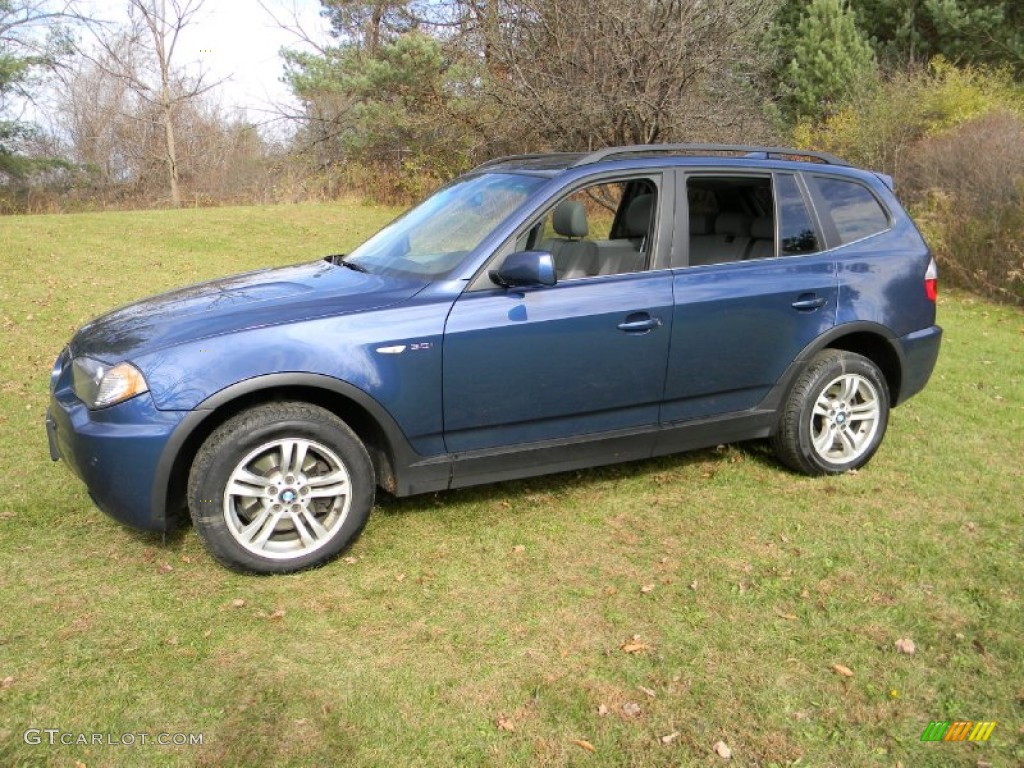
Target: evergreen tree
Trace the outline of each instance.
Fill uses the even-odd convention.
[[[867,39],[858,29],[854,15],[844,0],[812,0],[807,4],[791,2],[782,8],[769,37],[769,44],[774,46],[779,57],[776,73],[780,103],[784,116],[794,122],[802,118],[816,119],[830,114],[856,94],[876,83],[877,67],[873,51]]]

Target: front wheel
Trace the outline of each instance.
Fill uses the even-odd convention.
[[[876,365],[866,357],[847,351],[826,349],[816,355],[794,385],[784,408],[777,431],[773,437],[773,446],[780,461],[798,471],[812,475],[837,474],[861,467],[869,461],[879,447],[887,427],[889,408],[889,395],[885,379]]]
[[[189,507],[196,530],[213,556],[232,570],[260,573],[287,573],[321,565],[339,554],[363,529],[373,504],[375,487],[372,465],[363,444],[351,429],[329,411],[304,402],[266,404],[246,411],[225,422],[210,435],[197,454],[190,473],[188,491]]]

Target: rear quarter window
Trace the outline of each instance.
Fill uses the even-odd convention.
[[[856,241],[887,230],[890,226],[889,214],[871,191],[861,183],[832,177],[812,176],[809,181],[816,187],[818,201],[823,209],[820,213],[830,218],[839,239],[838,246]]]

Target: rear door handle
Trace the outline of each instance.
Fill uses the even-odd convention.
[[[814,294],[802,294],[790,305],[799,311],[812,311],[822,307],[826,304],[827,299],[823,297],[819,297]]]
[[[662,325],[662,321],[659,318],[653,317],[646,313],[633,313],[627,316],[626,320],[618,325],[618,329],[628,333],[646,333]]]

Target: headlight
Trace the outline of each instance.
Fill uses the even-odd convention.
[[[87,357],[75,358],[73,365],[73,388],[76,396],[90,408],[94,409],[109,406],[148,391],[148,386],[142,374],[131,364],[124,362],[109,367],[105,364]]]

